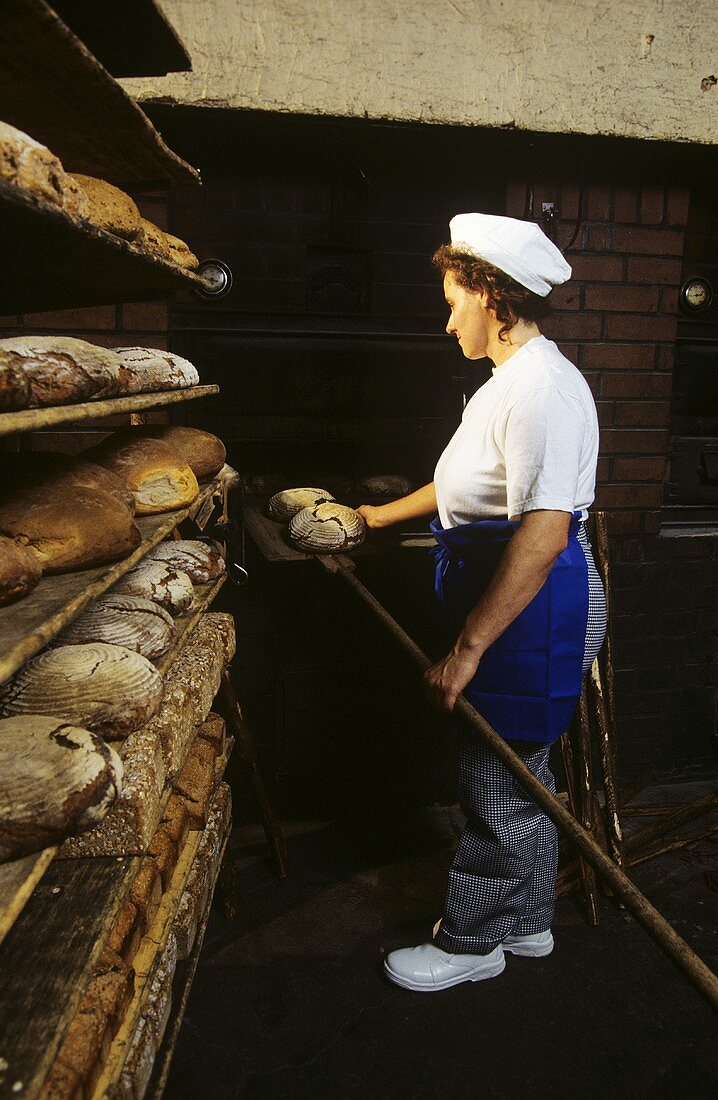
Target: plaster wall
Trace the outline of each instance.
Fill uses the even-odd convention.
[[[190,73],[124,80],[126,89],[141,100],[163,99],[191,105],[435,123],[517,128],[536,131],[611,135],[714,144],[718,135],[718,103],[715,0],[696,0],[688,6],[665,0],[354,0],[161,0],[161,6],[188,47],[195,69]]]

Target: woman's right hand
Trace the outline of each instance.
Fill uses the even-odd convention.
[[[361,505],[356,510],[363,518],[368,528],[373,529],[381,528],[388,525],[388,520],[381,515],[385,511],[384,506]]]

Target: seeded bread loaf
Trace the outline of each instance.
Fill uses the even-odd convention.
[[[67,191],[66,174],[59,159],[44,146],[25,133],[4,122],[0,122],[0,177],[39,196],[44,200],[59,206],[64,206]]]
[[[160,228],[150,221],[144,218],[140,219],[141,228],[136,242],[147,250],[148,252],[166,259],[170,258],[170,247],[164,232]]]
[[[42,575],[42,570],[36,556],[31,550],[9,538],[0,535],[0,607],[26,597],[38,584]]]
[[[47,336],[19,336],[0,340],[0,351],[14,352],[22,359],[21,365],[30,383],[30,407],[60,405],[114,396],[121,392],[123,363],[115,352],[71,337]]]
[[[182,240],[166,232],[164,235],[170,251],[170,258],[181,267],[190,270],[195,270],[199,264],[199,260],[191,251],[186,243]]]
[[[96,447],[83,452],[83,457],[110,470],[122,479],[135,498],[137,513],[141,515],[162,513],[180,508],[192,503],[200,492],[197,480],[190,466],[181,459],[176,451],[160,440],[148,439],[130,430],[116,433]]]
[[[173,353],[158,349],[139,347],[122,347],[114,350],[123,361],[125,369],[123,376],[123,392],[128,393],[152,392],[193,386],[199,383],[198,372],[192,363]]]
[[[89,204],[89,220],[97,227],[128,240],[134,240],[141,235],[141,221],[139,211],[133,200],[118,188],[100,179],[82,174],[71,173],[71,178],[83,191]]]
[[[28,407],[31,395],[29,380],[23,368],[23,359],[15,352],[0,350],[0,412],[14,411]]]
[[[216,436],[201,429],[176,425],[161,425],[142,429],[142,435],[161,440],[182,456],[184,460],[192,469],[199,482],[209,480],[221,470],[226,461],[226,450],[222,441]]]

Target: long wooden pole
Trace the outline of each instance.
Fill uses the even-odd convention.
[[[508,744],[472,706],[464,697],[460,695],[453,713],[464,720],[477,734],[565,835],[569,837],[586,859],[613,888],[627,908],[667,955],[684,973],[714,1009],[718,1012],[718,978],[696,954],[624,873],[600,848],[593,839],[553,795],[545,788]],[[422,671],[431,666],[432,662],[382,605],[353,573],[351,559],[344,562],[337,557],[324,556],[319,559],[328,571],[339,575],[371,609]]]

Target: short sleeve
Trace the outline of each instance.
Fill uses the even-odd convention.
[[[508,517],[532,510],[545,509],[573,512],[576,505],[581,457],[588,428],[584,411],[576,398],[551,385],[524,395],[513,405],[506,420],[503,447],[505,459]]]

